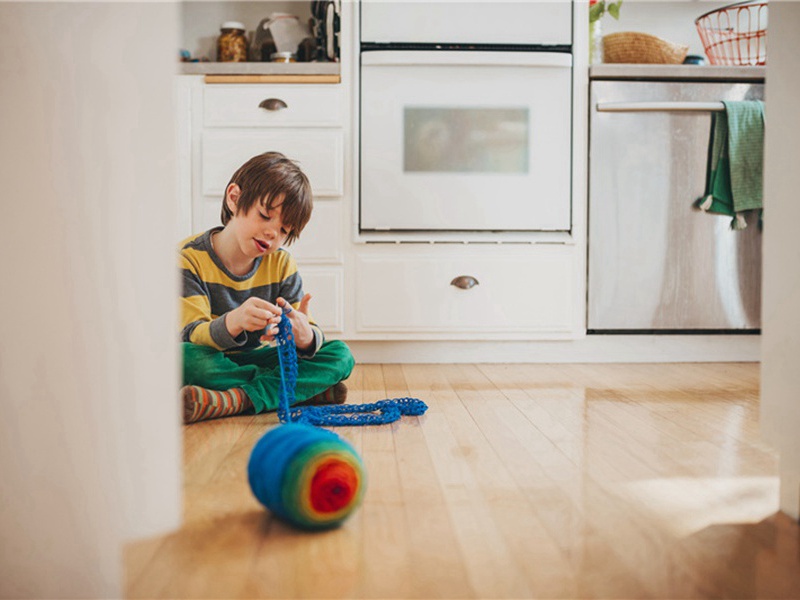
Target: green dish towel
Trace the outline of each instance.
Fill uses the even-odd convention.
[[[733,229],[745,229],[744,211],[762,209],[763,189],[764,107],[763,101],[723,101],[725,110],[713,113],[710,138],[705,193],[698,205],[702,210],[734,217],[731,225]]]

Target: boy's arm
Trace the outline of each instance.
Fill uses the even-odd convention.
[[[234,337],[229,332],[225,322],[226,314],[216,317],[212,315],[207,287],[198,273],[193,263],[182,255],[180,259],[182,275],[182,296],[180,300],[181,341],[208,346],[220,350],[225,350],[242,346],[248,341],[245,331]]]
[[[314,340],[311,346],[306,350],[298,350],[298,355],[302,358],[312,358],[320,348],[325,341],[324,334],[320,327],[314,323],[310,323],[314,336]]]

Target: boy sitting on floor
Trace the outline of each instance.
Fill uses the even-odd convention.
[[[274,339],[281,314],[286,314],[291,321],[299,360],[296,396],[298,403],[312,404],[343,403],[348,389],[342,381],[348,377],[355,362],[347,345],[340,341],[325,341],[323,333],[310,317],[308,308],[311,296],[303,293],[301,278],[291,254],[281,247],[296,240],[311,217],[312,195],[308,179],[296,164],[280,153],[269,152],[251,158],[235,172],[224,193],[221,217],[223,225],[187,239],[181,244],[180,263],[182,274],[181,323],[182,327],[183,379],[182,397],[185,423],[238,414],[250,409],[261,412],[278,408],[280,381],[278,350],[266,344]]]

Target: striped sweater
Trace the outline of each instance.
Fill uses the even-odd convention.
[[[243,332],[235,338],[231,336],[225,324],[225,314],[242,304],[249,297],[256,296],[274,304],[278,297],[282,297],[296,308],[303,296],[302,281],[295,262],[290,253],[282,249],[256,259],[250,272],[238,277],[227,270],[211,246],[211,234],[222,228],[215,228],[204,233],[191,236],[181,243],[179,259],[182,278],[181,317],[181,341],[208,346],[227,352],[250,350],[264,345],[258,340],[265,331]],[[324,338],[321,331],[310,318],[314,335],[314,343],[308,352],[298,354],[307,358],[313,356],[322,344]]]

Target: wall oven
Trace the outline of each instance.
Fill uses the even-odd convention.
[[[365,232],[410,232],[569,231],[571,219],[571,116],[572,94],[571,3],[458,3],[363,3],[361,54],[360,143],[360,231]]]

